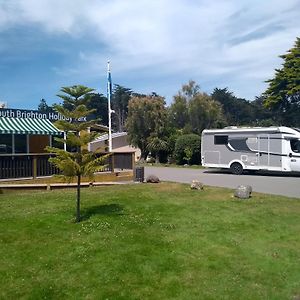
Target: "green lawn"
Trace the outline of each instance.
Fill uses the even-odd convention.
[[[6,193],[0,195],[0,260],[0,299],[189,299],[300,299],[300,200],[257,194],[249,201],[239,201],[232,197],[232,190],[207,188],[203,192],[191,191],[188,185],[163,183],[158,185],[142,184],[82,189],[82,211],[84,219],[80,224],[74,224],[75,200],[75,190],[57,190],[53,191]]]

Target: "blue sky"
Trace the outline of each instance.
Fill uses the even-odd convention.
[[[196,81],[203,91],[210,93],[215,87],[223,88],[227,87],[237,96],[252,100],[263,92],[267,86],[264,81],[274,76],[274,69],[281,66],[282,60],[278,57],[292,47],[299,33],[300,25],[300,0],[218,0],[214,1],[202,0],[88,0],[0,0],[0,102],[7,102],[9,108],[36,109],[42,97],[50,104],[60,101],[56,96],[62,86],[81,84],[94,88],[99,92],[106,94],[106,62],[110,59],[113,83],[117,83],[141,93],[150,93],[154,91],[166,98],[167,103],[172,102],[172,96],[176,94],[183,84],[191,79]]]

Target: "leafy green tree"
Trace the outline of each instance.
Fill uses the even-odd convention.
[[[264,94],[266,98],[264,102],[265,106],[272,109],[274,111],[280,112],[282,119],[281,121],[290,126],[300,126],[300,117],[299,119],[300,111],[300,38],[297,37],[294,47],[289,50],[286,54],[280,56],[284,61],[282,69],[276,69],[274,78],[267,81],[270,84]]]
[[[176,163],[181,165],[185,163],[192,164],[199,164],[200,162],[200,147],[201,139],[199,135],[195,134],[187,134],[179,137],[176,142],[175,149],[175,155]]]
[[[89,128],[97,122],[97,120],[86,121],[87,117],[95,111],[87,109],[86,105],[89,101],[93,90],[81,85],[77,85],[70,87],[64,87],[60,89],[63,94],[57,95],[64,100],[65,106],[61,105],[55,105],[56,111],[63,115],[66,119],[57,121],[55,125],[60,129],[67,133],[66,139],[62,138],[57,138],[57,142],[65,143],[71,148],[76,149],[76,152],[67,151],[53,147],[47,147],[47,151],[48,151],[57,155],[49,160],[61,171],[62,177],[69,181],[75,177],[77,178],[76,222],[80,222],[80,196],[81,180],[82,176],[86,176],[93,177],[94,173],[103,169],[103,163],[107,156],[97,157],[95,152],[91,152],[87,150],[88,143],[94,140],[99,135],[95,132],[89,132]],[[73,120],[70,123],[67,119]]]
[[[95,118],[99,120],[99,122],[103,125],[108,126],[108,102],[107,97],[100,93],[93,93],[89,94],[91,95],[89,100],[87,103],[87,108],[89,109],[93,109],[96,111],[92,114],[94,114]]]
[[[281,123],[280,119],[281,119],[280,113],[279,115],[278,112],[272,111],[271,109],[264,107],[263,102],[265,101],[265,97],[263,96],[259,96],[261,97],[256,97],[251,103],[255,112],[255,120],[253,120],[253,125],[258,126],[266,127],[271,126],[279,126]]]
[[[182,87],[174,97],[170,107],[171,121],[172,125],[177,129],[183,130],[185,132],[191,132],[191,128],[189,112],[189,104],[192,99],[200,92],[200,86],[194,81],[190,80],[187,84],[182,85]]]
[[[171,121],[171,122],[174,127],[174,128],[181,129],[185,127],[189,122],[188,105],[188,104],[187,100],[185,96],[179,93],[179,94],[174,96],[174,99],[170,107]]]
[[[226,123],[221,106],[218,102],[213,100],[210,96],[205,93],[199,93],[190,100],[189,105],[189,115],[192,132],[196,133],[201,136],[202,131],[207,128],[219,128],[223,127]]]
[[[149,137],[155,136],[160,139],[163,139],[166,133],[165,122],[167,118],[167,111],[165,107],[165,102],[163,97],[157,96],[147,96],[145,97],[134,97],[129,101],[128,110],[128,115],[126,124],[129,140],[133,146],[139,147],[141,151],[141,158],[146,159],[149,152],[147,146],[149,142]]]
[[[175,148],[177,139],[184,134],[182,130],[176,129],[178,130],[175,130],[169,131],[167,136],[168,152],[167,150],[168,160],[170,162],[175,163]]]
[[[222,104],[223,111],[226,119],[229,125],[237,126],[242,125],[254,125],[257,118],[256,110],[252,103],[246,100],[241,98],[237,98],[233,93],[226,88],[222,89],[216,87],[211,95],[214,100]]]
[[[181,92],[178,93],[181,94],[185,96],[188,102],[192,100],[193,98],[199,94],[201,90],[200,89],[200,85],[198,85],[195,81],[191,80],[188,83],[183,85],[182,88]]]
[[[182,133],[186,134],[192,132],[200,135],[204,128],[220,127],[226,124],[221,105],[215,101],[208,95],[200,91],[200,86],[196,84],[196,82],[191,80],[186,84],[184,84],[178,94],[174,96],[174,99],[170,107],[170,117],[172,125],[178,130],[182,130]]]
[[[38,111],[45,113],[53,112],[55,110],[52,107],[47,104],[46,100],[42,98],[40,101],[39,105],[38,106]]]
[[[132,92],[131,89],[123,87],[123,86],[116,84],[114,87],[112,97],[112,107],[115,112],[113,116],[114,125],[115,129],[119,132],[121,132],[125,130],[125,125],[127,117],[128,111],[128,103],[131,97]]]

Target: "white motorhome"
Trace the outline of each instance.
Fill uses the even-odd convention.
[[[201,148],[201,159],[202,165],[206,167],[230,169],[233,174],[242,174],[244,170],[261,170],[291,172],[300,172],[300,129],[284,127],[255,127],[249,128],[227,127],[223,129],[204,130],[202,133]]]

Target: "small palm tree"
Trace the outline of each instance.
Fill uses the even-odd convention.
[[[167,151],[169,147],[168,148],[168,144],[165,140],[158,138],[160,137],[155,136],[148,138],[147,149],[147,150],[151,152],[151,153],[155,153],[155,162],[158,163],[159,163],[159,151]]]

